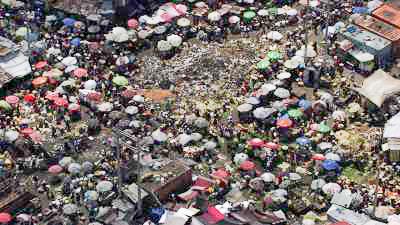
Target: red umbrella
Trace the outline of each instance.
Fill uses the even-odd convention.
[[[62,172],[63,168],[61,166],[57,165],[52,165],[54,166],[49,167],[48,172],[52,174],[60,174],[58,173]]]
[[[138,28],[139,23],[138,22],[136,19],[131,19],[127,21],[128,27],[134,29]]]
[[[17,104],[19,102],[19,98],[18,97],[14,95],[9,95],[11,96],[8,96],[4,99],[10,104]]]
[[[89,74],[88,73],[86,69],[82,68],[78,68],[74,70],[73,75],[78,78],[85,77]]]
[[[59,98],[59,94],[56,92],[49,92],[51,91],[47,92],[45,98],[49,100],[53,101]]]
[[[11,221],[12,220],[12,216],[8,213],[3,212],[1,213],[0,214],[0,223],[7,223]]]
[[[324,155],[320,154],[314,154],[312,157],[313,160],[317,160],[322,161],[326,159],[326,157]]]
[[[264,145],[264,141],[258,138],[254,138],[252,139],[247,142],[250,146],[255,147],[262,147]]]
[[[274,150],[278,150],[280,146],[279,144],[272,142],[267,142],[264,146],[267,148]]]
[[[247,171],[252,170],[256,169],[255,168],[255,163],[252,162],[247,160],[240,164],[240,169]]]
[[[24,96],[24,101],[30,103],[34,103],[36,101],[36,97],[32,94],[28,94]]]
[[[80,110],[80,106],[81,105],[77,104],[73,103],[75,104],[70,104],[68,107],[69,112],[73,113],[81,111]]]
[[[47,61],[40,61],[36,63],[35,66],[36,69],[41,69],[47,66],[48,65]]]
[[[43,139],[40,133],[36,131],[34,131],[34,132],[29,135],[29,136],[34,143],[38,143],[41,144],[43,140]]]
[[[28,136],[34,132],[35,131],[31,128],[25,128],[21,130],[20,133],[24,135],[24,136]]]
[[[42,76],[35,78],[32,82],[32,84],[36,87],[43,85],[47,83],[48,78],[43,76]]]
[[[68,101],[66,99],[62,98],[58,98],[54,100],[54,104],[59,107],[68,107]]]
[[[276,125],[281,128],[288,128],[292,126],[293,124],[292,120],[288,119],[278,119]]]
[[[218,170],[212,173],[211,176],[211,177],[216,179],[221,180],[225,183],[228,183],[228,178],[229,180],[230,174],[224,169],[218,169]]]

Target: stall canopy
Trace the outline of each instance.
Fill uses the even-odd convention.
[[[354,89],[359,93],[367,98],[372,102],[379,107],[381,107],[386,98],[392,95],[400,92],[400,80],[394,78],[382,70],[380,69],[375,71],[371,76],[364,80],[361,88]]]

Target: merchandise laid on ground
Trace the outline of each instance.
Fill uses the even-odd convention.
[[[0,225],[221,225],[226,224],[251,225],[400,225],[400,4],[395,1],[380,1],[336,0],[330,1],[298,0],[246,0],[100,1],[96,0],[34,1],[0,0]]]

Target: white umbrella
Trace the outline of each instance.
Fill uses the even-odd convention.
[[[167,134],[166,134],[158,129],[157,130],[153,132],[151,136],[152,136],[153,139],[159,142],[165,142],[168,138]]]
[[[100,103],[98,106],[98,110],[101,112],[110,112],[113,108],[113,104],[108,102],[102,102],[104,103]]]
[[[252,110],[253,106],[253,105],[246,103],[245,104],[239,105],[237,108],[238,111],[241,112],[248,112]]]
[[[260,176],[263,181],[268,183],[270,182],[274,182],[276,178],[274,174],[267,172],[268,173],[264,173]]]
[[[28,31],[29,32],[27,27],[21,27],[16,31],[15,35],[18,37],[26,37],[28,35]]]
[[[314,220],[308,219],[303,219],[302,221],[302,225],[315,225],[316,224]]]
[[[86,192],[85,191],[84,198],[90,201],[95,201],[97,200],[99,196],[97,192],[93,190],[90,190]]]
[[[341,158],[338,154],[334,153],[327,153],[325,156],[326,159],[331,160],[337,161],[341,161]]]
[[[316,57],[317,55],[316,51],[310,46],[307,47],[307,51],[305,51],[305,47],[303,46],[300,50],[296,51],[296,55],[299,56],[303,57],[305,56],[311,58]]]
[[[322,191],[326,194],[330,194],[332,195],[336,193],[339,193],[341,190],[341,186],[339,184],[335,183],[329,183],[325,184],[322,188]]]
[[[286,11],[286,14],[289,16],[294,16],[298,14],[296,13],[298,13],[296,9],[288,9],[290,10]]]
[[[182,37],[178,36],[180,35],[173,34],[171,35],[170,35],[167,37],[167,41],[174,47],[179,47],[182,43]]]
[[[18,139],[19,135],[19,132],[13,130],[10,130],[6,131],[4,135],[6,140],[10,142],[12,142]]]
[[[276,85],[269,83],[262,85],[260,89],[266,92],[267,93],[271,92],[272,91],[276,90],[277,86],[276,88]]]
[[[284,66],[289,69],[294,69],[298,67],[300,63],[294,60],[288,59],[290,60],[286,60],[284,63]]]
[[[339,110],[337,110],[332,113],[332,118],[335,120],[342,121],[346,121],[347,116],[345,111]]]
[[[145,100],[143,96],[139,95],[135,95],[133,98],[134,101],[139,103],[143,103]]]
[[[178,143],[182,145],[183,146],[187,144],[191,141],[192,141],[192,137],[190,135],[183,133],[185,134],[181,134],[177,137]]]
[[[215,22],[215,21],[219,21],[221,18],[221,16],[219,12],[215,11],[208,14],[208,20]]]
[[[267,118],[277,111],[276,109],[272,108],[259,107],[257,108],[253,111],[253,116],[258,119],[263,119]]]
[[[125,28],[121,27],[114,27],[111,32],[105,35],[106,39],[112,41],[117,42],[119,43],[124,42],[129,40],[129,36],[128,32]]]
[[[123,65],[128,64],[129,62],[129,58],[126,56],[120,56],[122,57],[118,57],[116,61],[116,65],[120,66]]]
[[[247,154],[243,153],[239,153],[235,154],[235,155],[233,160],[236,165],[239,165],[244,162],[249,158]]]
[[[76,174],[80,173],[81,169],[81,165],[77,163],[71,163],[68,167],[68,172],[70,172],[72,174]]]
[[[272,194],[273,195],[281,197],[284,197],[288,195],[288,192],[284,189],[277,189],[271,192]]]
[[[282,88],[278,88],[274,91],[274,95],[278,97],[283,99],[286,98],[290,97],[290,93],[289,90]]]
[[[194,123],[197,128],[204,128],[208,127],[208,123],[209,124],[207,120],[205,118],[199,117],[200,118],[196,118],[196,121],[195,119]]]
[[[320,189],[326,184],[325,180],[321,179],[315,179],[317,180],[313,180],[311,184],[311,188],[312,190],[316,190]]]
[[[267,34],[267,38],[273,40],[280,40],[284,37],[283,36],[280,32],[276,31],[271,31]]]
[[[268,10],[264,9],[262,9],[258,11],[257,14],[262,17],[268,16],[269,12],[268,14]]]
[[[87,224],[89,225],[104,225],[102,223],[96,222],[92,222],[92,223]]]
[[[70,65],[68,66],[66,67],[68,68],[65,68],[64,72],[67,73],[73,72],[75,69],[80,68],[78,66],[74,65]]]
[[[170,42],[163,40],[161,40],[157,42],[157,47],[158,51],[164,52],[162,51],[168,51],[172,49],[173,47]]]
[[[65,167],[66,167],[70,164],[74,162],[74,160],[70,157],[65,157],[61,159],[58,163],[60,166]]]
[[[285,72],[281,72],[279,75],[278,73],[277,77],[280,81],[281,80],[287,79],[291,77],[291,74],[289,72],[283,71]]]
[[[63,64],[68,67],[69,66],[71,66],[77,64],[78,61],[77,60],[75,57],[70,56],[65,58],[60,62]]]
[[[304,64],[304,54],[302,55],[296,55],[291,58],[291,60],[297,63],[297,66],[296,67],[301,64]]]
[[[113,183],[109,181],[100,181],[96,186],[96,190],[99,192],[104,192],[111,191],[113,187]]]
[[[199,133],[192,133],[191,135],[191,139],[194,141],[199,141],[204,137]]]
[[[92,171],[93,169],[93,164],[91,162],[87,161],[86,161],[82,163],[82,167],[83,171],[87,173]]]
[[[204,148],[207,150],[212,150],[216,148],[217,146],[218,145],[214,142],[212,141],[208,141],[204,144]]]
[[[190,26],[191,23],[189,19],[185,18],[179,18],[177,21],[178,26],[182,27],[186,27]]]
[[[64,214],[69,215],[75,214],[77,212],[78,208],[75,204],[67,204],[63,206],[63,210]]]
[[[97,85],[96,81],[94,80],[89,80],[85,82],[84,85],[84,89],[89,90],[95,90],[95,89]]]
[[[297,181],[302,179],[302,178],[299,174],[295,173],[289,173],[289,179],[293,181]]]
[[[130,115],[133,115],[137,114],[139,110],[138,107],[134,106],[127,106],[129,107],[125,108],[125,112]]]
[[[255,97],[249,97],[246,101],[246,103],[253,105],[257,105],[261,103],[260,102],[259,98]]]

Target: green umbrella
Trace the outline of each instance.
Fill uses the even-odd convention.
[[[278,60],[282,58],[282,54],[276,51],[269,51],[268,54],[267,53],[269,59],[274,61]]]
[[[16,31],[15,35],[16,33],[16,36],[21,37],[26,37],[28,33],[29,32],[27,27],[21,27]]]
[[[266,59],[265,59],[261,60],[261,61],[257,63],[257,69],[261,71],[264,71],[269,68],[270,64],[270,62]]]
[[[272,8],[270,8],[268,9],[269,15],[277,15],[278,11],[278,9],[274,7]]]
[[[120,86],[126,86],[130,83],[128,81],[125,77],[121,76],[117,76],[113,78],[112,82],[117,85]]]
[[[288,115],[293,118],[298,119],[302,117],[303,116],[303,112],[298,109],[291,109],[288,111]]]
[[[322,124],[319,124],[319,129],[318,131],[322,133],[327,133],[331,131],[329,130],[331,130],[329,126],[324,123],[320,123]]]
[[[245,22],[250,22],[256,15],[257,14],[253,11],[246,11],[245,13],[244,11],[243,17]]]
[[[11,110],[12,108],[10,104],[4,100],[0,100],[0,109],[7,110]]]

